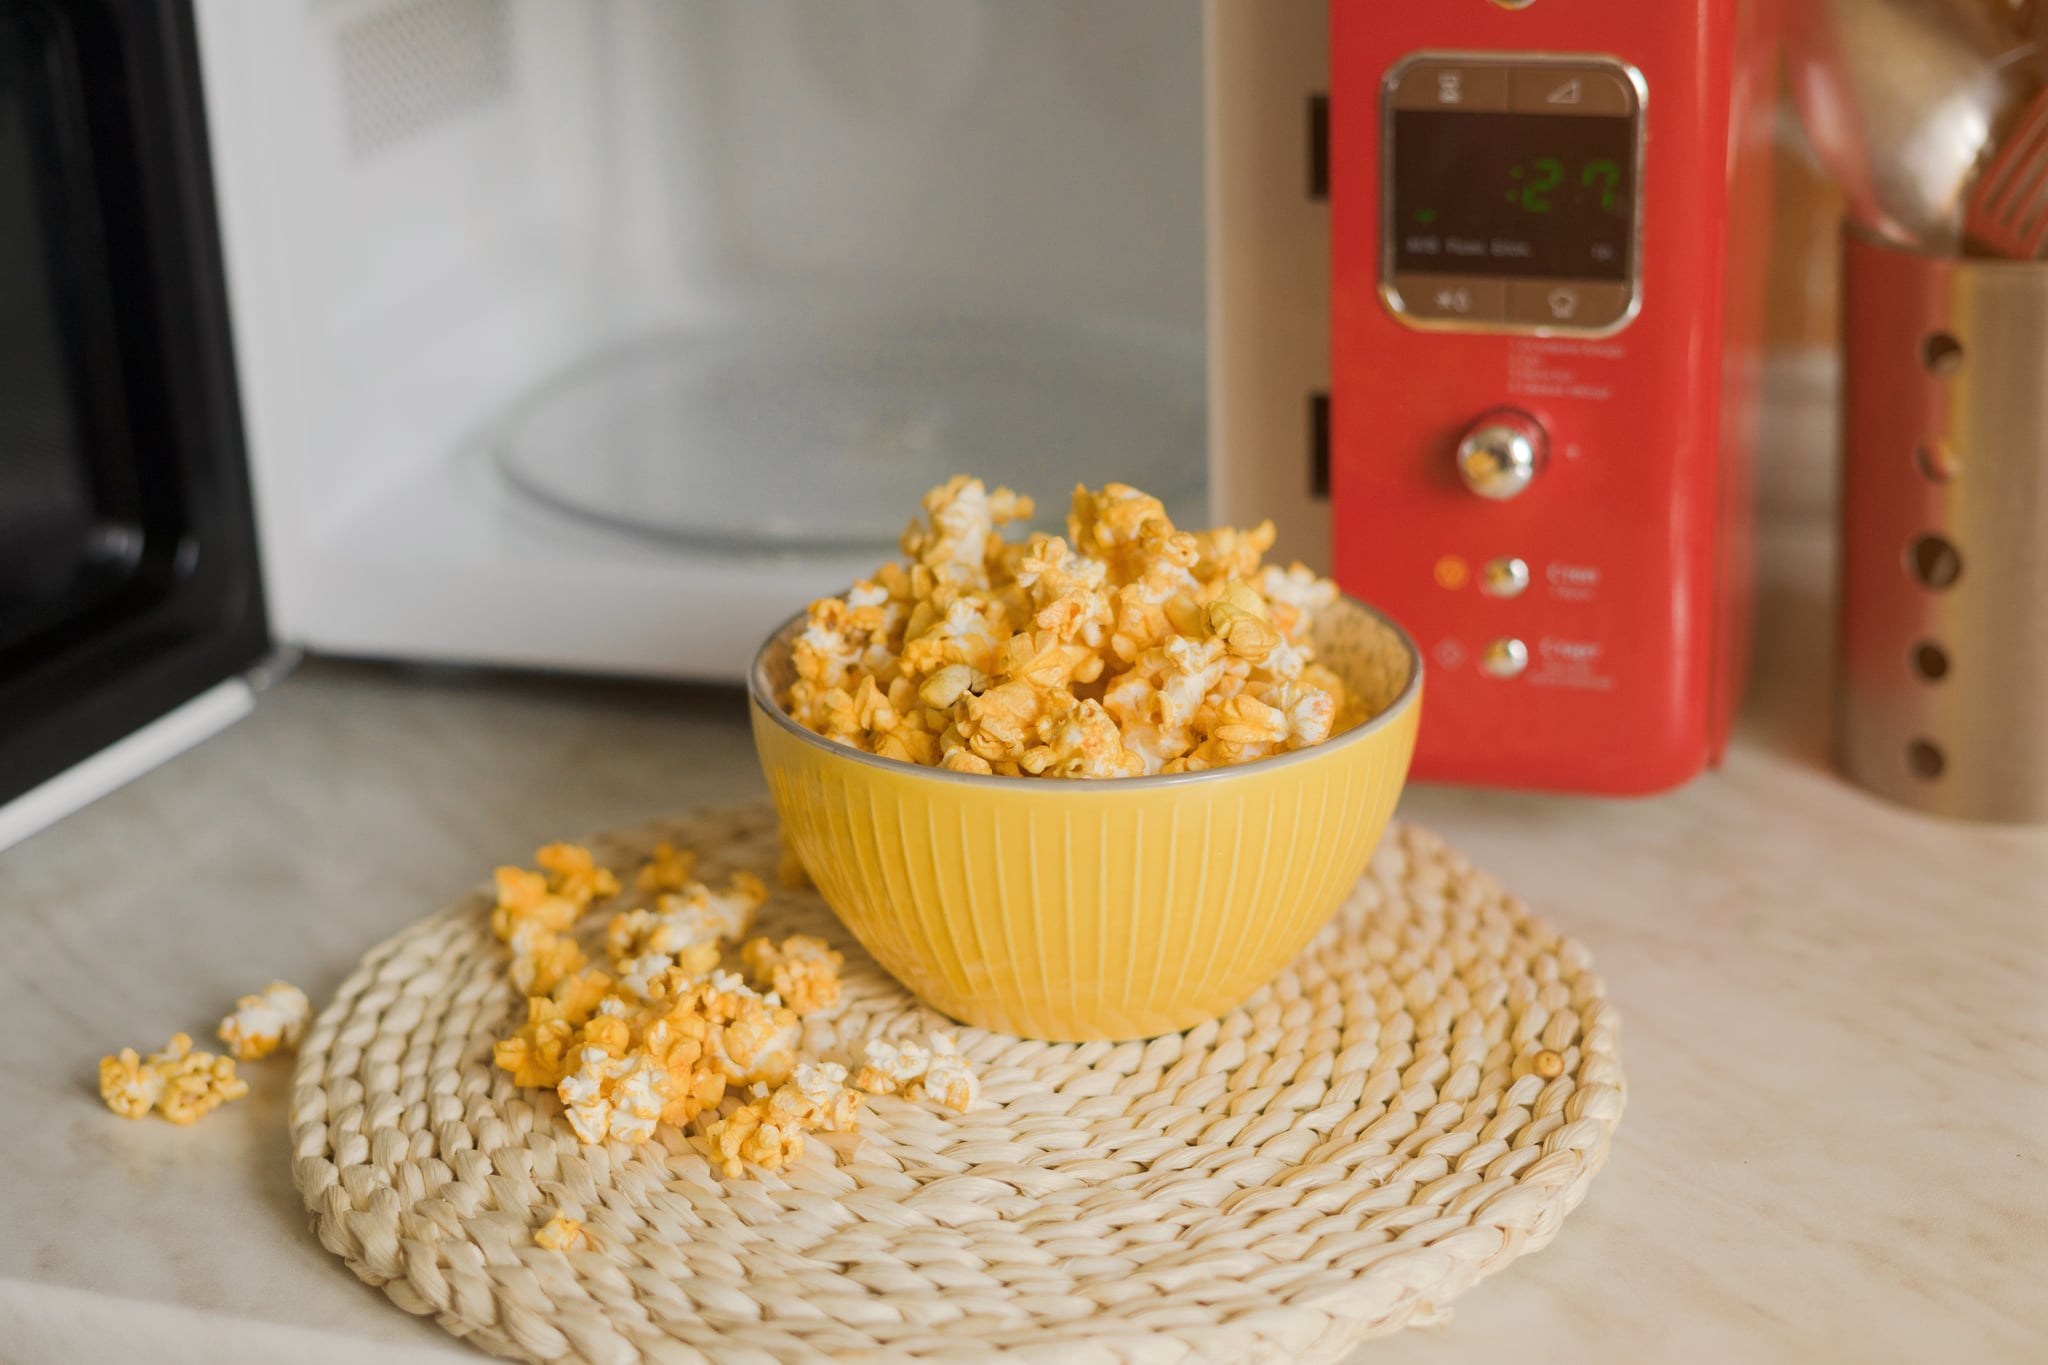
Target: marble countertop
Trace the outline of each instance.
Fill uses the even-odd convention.
[[[1435,827],[1592,948],[1621,1011],[1631,1102],[1606,1169],[1554,1245],[1459,1299],[1449,1323],[1362,1347],[1358,1361],[2039,1360],[2048,1319],[2048,831],[1949,824],[1888,806],[1836,779],[1824,764],[1829,624],[1823,539],[1782,542],[1765,559],[1758,678],[1726,768],[1665,797],[1627,802],[1416,788],[1402,814]],[[478,1355],[361,1284],[313,1239],[289,1176],[284,1119],[289,1061],[249,1065],[252,1096],[192,1129],[114,1119],[96,1099],[96,1058],[121,1045],[155,1046],[177,1028],[203,1037],[232,997],[281,976],[323,998],[367,947],[537,844],[687,807],[763,794],[737,693],[314,662],[263,698],[253,718],[0,857],[0,1030],[11,1055],[0,1113],[0,1361],[143,1360],[452,1361]]]

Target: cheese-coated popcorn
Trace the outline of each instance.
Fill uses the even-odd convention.
[[[911,1084],[906,1093],[911,1098],[928,1098],[962,1113],[967,1112],[980,1097],[979,1079],[965,1058],[958,1053],[956,1041],[950,1034],[932,1034],[930,1062],[924,1074]]]
[[[610,996],[614,983],[604,972],[580,971],[558,983],[549,994],[550,1001],[563,1017],[580,1024],[596,1012]]]
[[[710,1054],[728,1081],[734,1084],[764,1083],[776,1086],[788,1077],[796,1065],[795,1050],[802,1030],[796,1014],[772,996],[758,996],[736,977],[723,973],[715,974],[703,1000],[705,1013],[720,1026],[712,1035]]]
[[[570,1050],[579,1031],[579,1025],[570,1021],[551,1001],[541,996],[528,999],[528,1021],[511,1037],[498,1040],[494,1045],[493,1057],[496,1067],[511,1073],[515,1085],[553,1088],[561,1083],[567,1070]]]
[[[929,1050],[913,1042],[895,1043],[880,1039],[870,1039],[864,1046],[865,1063],[853,1082],[857,1088],[872,1094],[891,1094],[922,1077],[929,1066],[931,1057]]]
[[[728,1178],[738,1178],[745,1174],[745,1163],[752,1162],[766,1170],[778,1169],[800,1156],[804,1146],[802,1129],[794,1124],[784,1125],[769,1120],[765,1114],[766,1101],[756,1101],[711,1124],[706,1131],[712,1160]]]
[[[583,1143],[647,1143],[661,1126],[702,1122],[714,1163],[730,1177],[749,1165],[774,1170],[800,1155],[806,1131],[856,1131],[863,1094],[848,1085],[845,1066],[799,1057],[800,1016],[837,1004],[843,955],[815,935],[752,939],[738,953],[754,982],[720,967],[722,945],[739,942],[768,892],[760,878],[740,872],[719,892],[696,880],[693,854],[662,844],[634,876],[638,892],[654,901],[612,914],[603,937],[610,970],[590,968],[572,934],[585,906],[620,893],[615,881],[574,845],[550,845],[535,858],[544,870],[500,869],[492,923],[512,952],[508,976],[527,997],[523,1022],[493,1045],[493,1062],[518,1085],[553,1089],[572,1131]],[[939,561],[918,571],[972,577],[963,554],[977,543],[990,564],[1006,563],[1004,544],[978,529],[983,515],[971,498],[930,546]],[[103,1089],[118,1112],[147,1112],[170,1087],[142,1059],[126,1054],[103,1062]],[[843,613],[860,630],[900,629],[911,601],[908,574],[883,572]],[[891,1088],[923,1081],[934,1060],[926,1048],[875,1043],[863,1076],[880,1064]],[[872,723],[884,705],[918,727],[929,721],[909,682],[897,678],[894,699],[855,684]],[[916,1090],[942,1099],[957,1086],[942,1060],[939,1077]],[[991,533],[1000,508],[1015,512],[1016,501],[982,498]],[[556,1219],[566,1227],[541,1237],[574,1244],[575,1220]],[[737,1106],[728,1096],[735,1087],[749,1095]]]
[[[1303,564],[1296,562],[1284,570],[1274,565],[1267,565],[1261,573],[1260,584],[1264,597],[1276,608],[1285,607],[1288,614],[1275,616],[1284,622],[1291,637],[1296,637],[1305,630],[1314,613],[1333,604],[1338,596],[1336,585],[1328,579],[1321,578]]]
[[[795,1159],[803,1150],[803,1133],[810,1131],[850,1132],[857,1130],[862,1095],[846,1086],[846,1068],[833,1062],[798,1066],[791,1079],[771,1091],[764,1083],[751,1087],[751,1100],[705,1130],[713,1159],[730,1179],[742,1175],[746,1161],[772,1171]]]
[[[671,843],[664,841],[658,845],[649,859],[637,872],[636,883],[640,890],[648,892],[680,892],[692,883],[697,857],[693,851],[676,849]]]
[[[652,909],[633,909],[614,916],[607,928],[606,947],[615,965],[650,953],[680,958],[689,949],[741,938],[768,892],[760,877],[742,871],[733,876],[725,890],[720,893],[697,881],[686,882],[679,890],[659,895]]]
[[[574,939],[528,923],[516,929],[508,943],[512,953],[511,978],[521,994],[531,995],[548,995],[559,982],[581,971],[588,963],[588,959]]]
[[[577,1248],[586,1244],[581,1222],[558,1213],[534,1233],[535,1244],[546,1249],[565,1251]]]
[[[612,1106],[609,1092],[613,1081],[624,1068],[624,1061],[601,1046],[585,1045],[576,1049],[574,1067],[558,1084],[557,1091],[570,1122],[579,1139],[586,1143],[602,1143],[609,1135]]]
[[[835,1062],[799,1064],[789,1080],[766,1097],[766,1117],[783,1126],[794,1125],[806,1131],[856,1131],[863,1097],[860,1092],[848,1087],[846,1068]]]
[[[192,1053],[171,1062],[165,1069],[165,1088],[157,1107],[165,1118],[176,1124],[189,1124],[227,1102],[241,1098],[248,1093],[248,1085],[236,1075],[234,1059],[204,1053]]]
[[[311,1018],[311,1003],[303,992],[288,983],[273,981],[261,993],[239,997],[234,1012],[222,1020],[217,1031],[218,1036],[237,1060],[246,1061],[263,1058],[279,1048],[296,1049]]]
[[[572,927],[581,913],[576,903],[550,892],[545,874],[511,866],[500,866],[494,874],[497,896],[491,922],[494,935],[508,943],[521,928],[563,932]]]
[[[549,891],[574,905],[579,915],[596,900],[609,898],[619,892],[620,884],[612,872],[596,864],[591,853],[585,847],[564,843],[546,845],[535,853],[536,863],[546,872]]]
[[[899,1044],[877,1039],[865,1043],[866,1064],[853,1081],[856,1088],[872,1094],[901,1093],[912,1099],[930,1099],[964,1113],[980,1098],[980,1082],[968,1061],[959,1053],[956,1038],[949,1033],[932,1033],[927,1048],[909,1042]]]
[[[795,935],[785,938],[779,945],[764,937],[751,940],[742,948],[742,957],[758,988],[774,991],[797,1016],[805,1016],[837,1006],[842,992],[838,972],[844,961],[843,955],[815,936]]]
[[[115,1056],[102,1058],[99,1069],[101,1095],[108,1107],[121,1116],[132,1119],[144,1117],[159,1102],[164,1090],[164,1076],[154,1067],[146,1064],[134,1049],[124,1048]]]
[[[902,761],[976,774],[1109,778],[1212,768],[1318,743],[1348,722],[1341,684],[1311,662],[1313,615],[1337,599],[1336,587],[1298,564],[1284,570],[1261,563],[1276,534],[1271,524],[1190,533],[1174,527],[1160,500],[1124,484],[1075,490],[1065,537],[1036,533],[1020,544],[1001,540],[997,528],[1030,512],[1029,500],[960,475],[929,494],[900,544],[910,564],[886,566],[843,597],[816,601],[792,650],[796,678],[783,701],[793,719],[834,742]]]
[[[623,1068],[613,1080],[611,1099],[613,1108],[610,1135],[635,1143],[649,1140],[668,1105],[672,1081],[668,1069],[644,1052],[627,1059]]]
[[[222,1104],[247,1095],[247,1084],[237,1077],[234,1059],[192,1050],[190,1036],[180,1032],[171,1038],[163,1051],[142,1058],[128,1048],[100,1063],[101,1094],[110,1109],[126,1118],[141,1118],[153,1108],[166,1119],[180,1125],[190,1124]]]

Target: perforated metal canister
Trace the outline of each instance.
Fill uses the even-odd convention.
[[[1851,230],[1845,249],[1845,431],[1836,753],[1845,774],[1880,794],[1929,811],[1978,821],[2048,822],[2048,264],[1926,257],[1879,244]]]

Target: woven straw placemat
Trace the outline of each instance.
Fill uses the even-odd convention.
[[[983,1103],[967,1115],[893,1097],[872,1098],[858,1134],[816,1134],[791,1168],[724,1181],[704,1159],[702,1137],[665,1127],[645,1146],[579,1143],[551,1093],[518,1090],[491,1063],[491,1041],[521,1014],[480,890],[372,950],[307,1035],[297,1067],[291,1114],[295,1175],[321,1242],[400,1305],[495,1353],[526,1360],[612,1362],[1021,1357],[1043,1361],[1332,1360],[1357,1341],[1427,1320],[1480,1277],[1549,1242],[1601,1163],[1624,1104],[1616,1019],[1586,956],[1425,830],[1398,826],[1332,923],[1272,985],[1220,1021],[1141,1044],[1047,1044],[958,1029],[984,1081]],[[778,890],[763,913],[762,932],[819,932],[847,952],[844,1008],[806,1023],[805,1052],[847,1061],[867,1038],[947,1028],[872,964],[813,894]],[[771,810],[709,810],[592,843],[600,859],[627,874],[659,838],[702,852],[705,874],[774,866],[777,827]],[[559,1209],[583,1221],[593,1244],[564,1253],[536,1247],[532,1233]]]

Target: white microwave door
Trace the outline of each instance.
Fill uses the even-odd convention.
[[[175,0],[0,0],[0,848],[244,712],[248,690],[236,680],[269,652],[228,321],[191,9]]]

